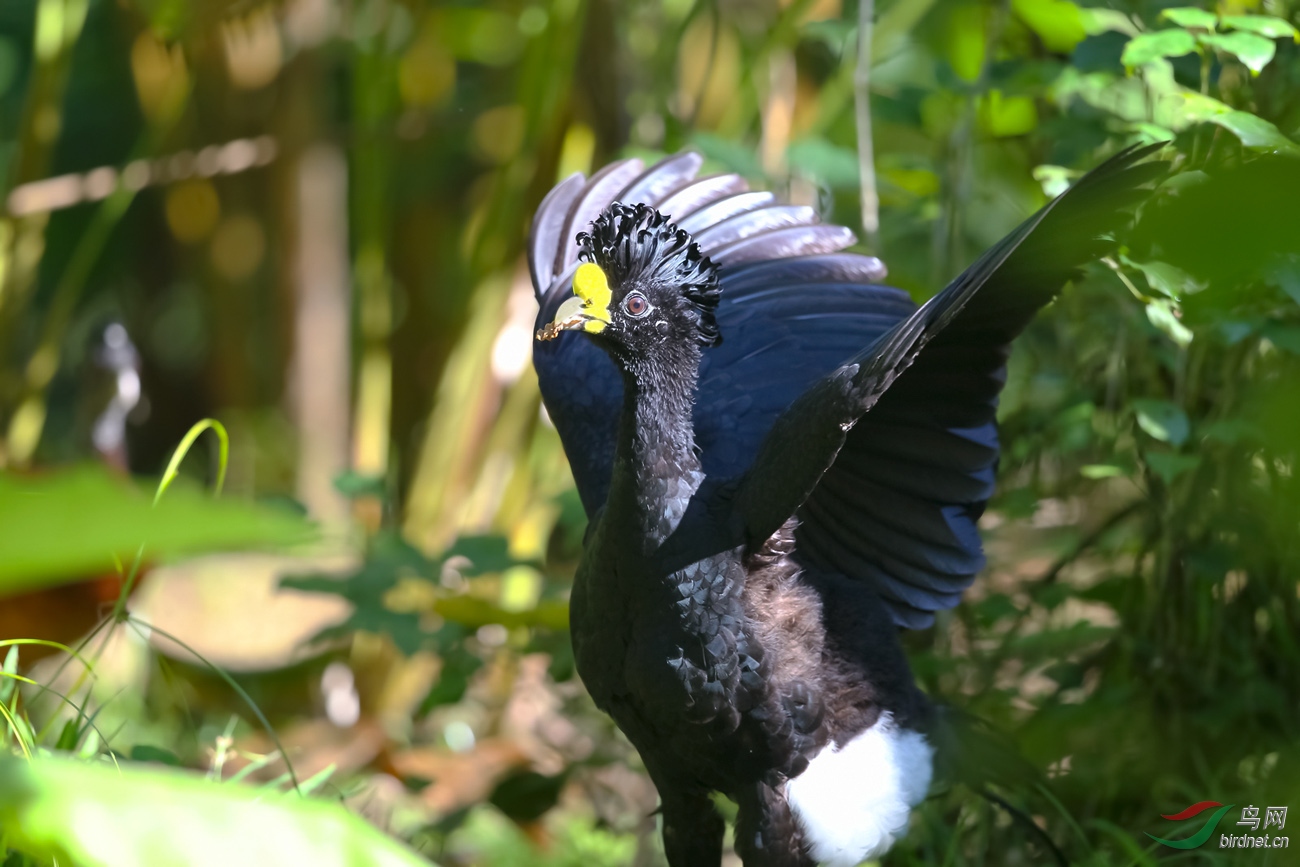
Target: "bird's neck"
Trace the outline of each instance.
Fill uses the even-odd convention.
[[[610,501],[631,512],[649,552],[657,547],[677,529],[688,503],[704,478],[695,445],[692,413],[701,357],[698,345],[659,348],[655,356],[636,359],[623,365],[624,398]]]

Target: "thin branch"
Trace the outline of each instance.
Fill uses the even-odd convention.
[[[1103,536],[1146,506],[1148,501],[1139,498],[1115,512],[1076,543],[1069,552],[1063,555],[1050,566],[1042,575],[1030,582],[1034,586],[1038,587],[1052,584],[1058,579],[1063,570],[1077,560],[1081,555],[1100,541]]]
[[[244,702],[250,709],[283,759],[289,779],[295,792],[302,794],[298,779],[287,751],[274,729],[260,707],[240,684],[226,670],[215,664],[190,645],[175,635],[147,622],[128,616],[126,621],[147,644],[150,636],[143,630],[148,630],[167,639],[193,656],[205,667],[225,682]]]
[[[855,108],[861,203],[861,220],[866,243],[871,253],[879,255],[879,200],[874,163],[870,94],[874,13],[874,0],[860,0],[856,65],[854,78]]]
[[[978,790],[979,794],[1008,813],[1012,819],[1029,831],[1048,849],[1056,863],[1062,867],[1069,867],[1069,862],[1059,848],[1044,829],[1039,826],[1029,815],[994,793],[986,787]]]

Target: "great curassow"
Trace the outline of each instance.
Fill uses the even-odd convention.
[[[1122,225],[1166,167],[1146,160],[1154,146],[1126,150],[1107,161],[1029,219],[919,309],[899,290],[877,285],[885,272],[879,260],[842,251],[855,240],[846,228],[818,223],[813,210],[779,203],[730,174],[695,180],[702,158],[685,152],[644,171],[636,160],[613,164],[587,180],[576,174],[552,190],[535,217],[528,254],[540,308],[534,358],[546,407],[562,438],[591,525],[571,598],[571,628],[578,671],[598,706],[611,715],[640,753],[662,799],[664,845],[672,867],[718,865],[724,828],[709,795],[721,791],[738,803],[735,847],[748,867],[852,865],[884,853],[906,830],[910,810],[924,797],[931,778],[930,705],[913,681],[897,630],[929,626],[936,611],[954,606],[984,564],[976,522],[991,494],[998,451],[995,412],[1011,341],[1082,265],[1108,250],[1107,234]]]

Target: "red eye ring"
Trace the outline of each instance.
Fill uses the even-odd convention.
[[[630,316],[638,318],[644,315],[649,309],[649,303],[643,296],[638,293],[631,293],[625,299],[623,305],[624,309]]]

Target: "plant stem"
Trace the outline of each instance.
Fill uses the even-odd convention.
[[[860,0],[856,66],[854,78],[855,110],[860,187],[861,219],[866,245],[872,254],[879,255],[879,199],[874,164],[870,93],[873,29],[875,9],[873,0]]]

